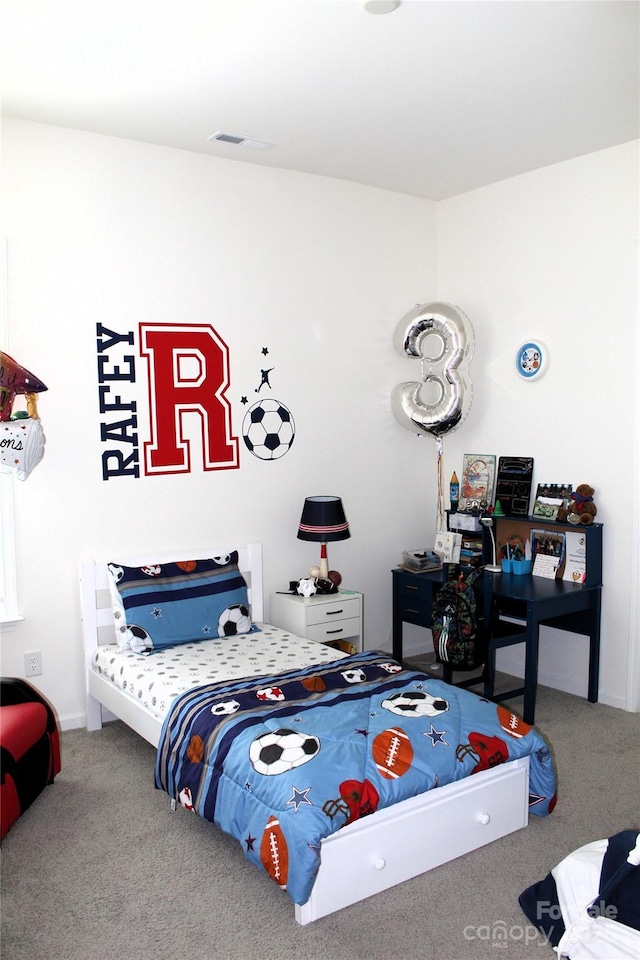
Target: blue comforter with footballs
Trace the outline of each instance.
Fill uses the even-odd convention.
[[[367,652],[324,664],[270,676],[204,685],[177,697],[164,723],[156,761],[155,784],[173,798],[238,839],[247,858],[266,871],[300,905],[308,900],[318,866],[322,839],[354,820],[397,802],[524,755],[530,755],[530,813],[544,817],[555,804],[556,782],[550,751],[539,733],[505,708],[469,692],[404,668],[380,652]]]

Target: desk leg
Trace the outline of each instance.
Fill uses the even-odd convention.
[[[539,644],[539,623],[535,617],[532,607],[528,605],[527,612],[525,671],[523,715],[524,721],[529,724],[534,724],[538,666]]]
[[[399,614],[396,609],[396,604],[394,599],[392,621],[392,653],[393,659],[401,663],[403,654],[403,622]]]
[[[493,608],[492,579],[490,575],[485,572],[484,579],[483,610],[483,636],[486,653],[486,660],[483,674],[484,688],[484,696],[490,700],[494,697],[496,649],[492,642],[493,622]]]
[[[590,644],[589,666],[588,677],[588,700],[594,703],[598,702],[599,686],[600,629],[601,617],[601,590],[591,591],[592,595],[590,612],[591,620],[591,627],[589,636]]]

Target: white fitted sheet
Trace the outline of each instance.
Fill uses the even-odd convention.
[[[347,656],[340,651],[321,643],[302,638],[272,625],[260,624],[259,632],[233,637],[205,640],[173,647],[147,656],[138,655],[129,650],[121,652],[116,644],[102,645],[95,651],[91,669],[143,706],[154,716],[163,720],[176,696],[200,684],[243,677],[275,674],[286,670],[302,668],[317,663],[325,663]]]

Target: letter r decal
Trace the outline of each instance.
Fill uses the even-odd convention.
[[[232,435],[230,406],[225,394],[230,382],[228,347],[210,324],[152,324],[140,323],[139,328],[141,353],[147,360],[149,371],[149,401],[150,441],[144,443],[146,475],[189,472],[191,468],[191,441],[185,437],[184,414],[199,415],[202,437],[202,456],[205,470],[236,469],[239,465],[237,437]]]

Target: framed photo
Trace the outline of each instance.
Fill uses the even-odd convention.
[[[463,460],[463,467],[460,494],[459,512],[472,512],[492,503],[496,465],[496,455],[465,454]]]
[[[532,514],[532,516],[539,517],[549,520],[555,520],[561,506],[565,506],[571,496],[572,490],[572,484],[544,483],[538,483]]]

